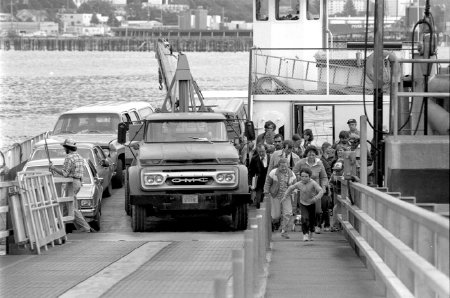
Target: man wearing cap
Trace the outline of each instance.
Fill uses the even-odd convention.
[[[347,123],[349,127],[349,131],[350,137],[357,138],[361,137],[360,136],[360,133],[358,129],[357,128],[357,121],[354,119],[349,119]]]
[[[49,169],[54,172],[55,172],[64,177],[69,178],[73,178],[74,204],[74,224],[77,229],[86,232],[91,232],[93,231],[87,222],[82,214],[78,209],[76,194],[79,192],[82,185],[82,180],[84,169],[84,161],[82,157],[77,153],[77,149],[75,141],[71,139],[66,139],[62,145],[65,149],[67,156],[65,157],[64,164],[62,169],[57,169],[50,161]]]

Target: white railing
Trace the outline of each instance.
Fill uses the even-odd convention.
[[[376,278],[382,280],[388,296],[399,297],[450,297],[449,262],[449,219],[401,200],[390,195],[359,183],[348,182],[349,184],[342,180],[342,193],[338,198],[340,221],[348,235],[361,253],[367,260],[367,266],[373,270]]]
[[[8,169],[12,169],[16,167],[27,160],[30,156],[32,152],[34,145],[45,138],[48,132],[44,132],[32,138],[28,139],[21,143],[17,143],[11,146],[3,153],[5,160],[5,164]]]

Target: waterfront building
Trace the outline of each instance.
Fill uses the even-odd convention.
[[[193,10],[195,17],[195,24],[194,28],[196,29],[203,30],[207,28],[207,20],[208,10],[202,8],[204,7],[200,6],[198,8]]]
[[[64,13],[59,15],[62,22],[66,26],[88,26],[91,24],[92,14],[86,14],[68,13]]]
[[[53,22],[0,22],[0,32],[4,33],[7,32],[13,32],[19,35],[26,36],[56,36],[58,33],[58,24]]]
[[[330,15],[334,15],[342,12],[347,1],[348,0],[332,0],[327,3],[328,14]],[[365,11],[366,1],[367,0],[353,0],[353,3],[355,8],[357,12],[364,11]]]
[[[41,10],[21,9],[23,10],[19,10],[15,16],[19,21],[26,22],[32,21],[33,22],[37,22],[48,21],[49,19],[48,14],[45,10]]]

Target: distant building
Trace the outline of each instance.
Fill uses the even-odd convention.
[[[328,15],[334,15],[343,11],[345,4],[348,0],[331,0],[327,2]],[[353,0],[353,3],[357,12],[360,11],[365,11],[366,9],[366,0]]]
[[[202,30],[207,29],[207,20],[208,10],[202,8],[204,7],[200,6],[197,9],[193,10],[195,17],[195,29],[199,29]]]
[[[192,28],[191,25],[191,12],[190,10],[186,10],[188,11],[181,12],[178,17],[178,24],[180,29],[184,30],[188,30]]]
[[[13,20],[13,18],[11,14],[9,13],[0,13],[0,22],[9,22]]]
[[[63,23],[68,26],[87,26],[91,25],[92,14],[60,14],[60,18]]]
[[[49,19],[48,13],[44,10],[39,10],[23,9],[18,11],[15,17],[20,21],[25,22],[30,22],[28,21],[37,22],[48,21]]]
[[[5,32],[12,31],[19,35],[26,36],[56,36],[58,33],[58,24],[53,22],[0,22],[0,31]]]
[[[109,27],[99,26],[68,26],[65,31],[65,33],[71,34],[77,36],[88,36],[101,35],[105,35],[109,29]]]

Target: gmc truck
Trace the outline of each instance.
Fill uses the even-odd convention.
[[[206,112],[185,112],[183,113],[154,113],[150,115],[139,125],[134,125],[125,129],[119,129],[119,140],[125,141],[125,133],[128,129],[134,140],[129,144],[134,150],[135,157],[126,172],[126,189],[125,199],[126,209],[131,206],[132,226],[133,231],[138,232],[145,230],[145,224],[147,216],[167,216],[178,217],[202,215],[231,215],[233,228],[240,230],[247,228],[247,205],[250,200],[247,169],[239,160],[239,155],[234,145],[228,136],[226,118],[222,113]]]

